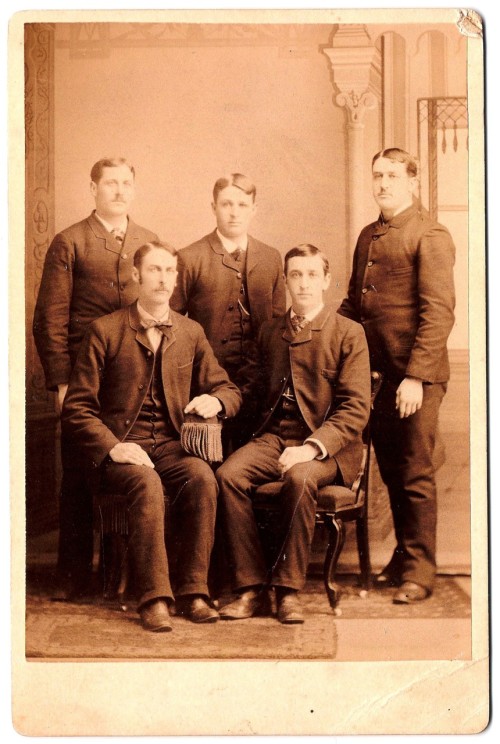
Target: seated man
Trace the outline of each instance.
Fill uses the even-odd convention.
[[[213,539],[218,489],[212,468],[207,462],[184,451],[179,434],[186,414],[195,414],[205,420],[216,416],[231,417],[240,409],[241,394],[218,363],[200,325],[170,310],[169,301],[176,279],[176,251],[165,243],[151,242],[138,249],[134,257],[133,278],[138,285],[138,301],[92,323],[80,350],[70,382],[62,414],[63,436],[68,437],[78,446],[86,463],[97,473],[101,488],[127,494],[131,550],[138,593],[138,607],[144,628],[154,631],[171,631],[168,602],[173,600],[164,535],[165,509],[163,483],[167,489],[169,509],[177,523],[176,531],[181,537],[178,580],[175,593],[180,611],[195,622],[213,622],[219,618],[208,597],[207,575]]]
[[[252,441],[231,455],[216,473],[220,491],[219,497],[230,565],[238,598],[220,609],[220,618],[239,619],[269,612],[268,584],[275,586],[279,621],[283,623],[303,623],[303,617],[298,592],[304,585],[314,530],[317,488],[335,481],[350,487],[356,476],[362,457],[362,432],[368,420],[370,403],[370,376],[368,351],[363,329],[359,324],[341,317],[331,308],[323,304],[323,294],[330,282],[328,259],[314,246],[306,244],[291,249],[285,257],[285,279],[293,304],[286,315],[263,324],[258,340],[259,354],[257,365],[260,376],[258,399],[265,402],[262,422]],[[252,490],[264,482],[283,480],[280,502],[281,529],[279,553],[270,571],[265,564],[252,505]]]

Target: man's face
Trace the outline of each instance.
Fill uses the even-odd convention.
[[[227,186],[218,193],[216,203],[212,203],[212,208],[216,217],[217,227],[222,235],[230,240],[235,240],[242,236],[247,234],[250,222],[255,213],[256,207],[252,195],[247,194],[239,188],[235,186]]]
[[[103,218],[111,221],[114,218],[121,218],[127,215],[135,194],[135,190],[134,177],[130,169],[127,165],[122,165],[104,168],[102,175],[98,183],[91,182],[91,192],[95,199],[97,213]]]
[[[416,177],[411,176],[407,173],[406,164],[382,157],[377,159],[373,165],[372,173],[373,195],[384,216],[390,218],[396,213],[401,211],[412,204],[412,198],[416,184]]]
[[[133,278],[139,285],[139,300],[145,309],[168,306],[170,298],[173,292],[177,276],[177,257],[162,249],[154,248],[143,257],[140,268],[133,268]]]
[[[319,255],[313,256],[294,256],[288,261],[287,272],[285,279],[286,284],[291,296],[293,309],[298,314],[303,315],[313,310],[323,302],[323,293],[328,287],[330,283],[330,274],[325,274],[322,260]]]

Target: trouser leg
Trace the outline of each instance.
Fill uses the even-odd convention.
[[[388,488],[397,543],[396,553],[401,556],[401,580],[413,581],[431,590],[433,585],[436,571],[436,541],[437,507],[434,459],[433,459],[439,408],[447,387],[443,384],[424,385],[424,395],[421,409],[408,418],[402,419],[378,413],[373,415],[371,429],[374,446],[382,478]]]
[[[173,599],[170,581],[164,535],[164,522],[165,508],[163,486],[158,473],[150,467],[110,462],[104,467],[102,485],[108,491],[126,494],[129,529],[129,548],[132,554],[138,597],[139,608],[148,601],[159,598]]]
[[[281,530],[280,549],[272,573],[272,585],[287,587],[298,590],[302,589],[305,583],[316,519],[316,505],[318,488],[333,481],[337,474],[337,463],[333,457],[322,461],[315,460],[294,465],[285,475],[280,495],[280,518]]]
[[[230,571],[234,590],[266,583],[268,578],[268,574],[252,503],[252,492],[255,487],[263,483],[280,479],[278,460],[282,450],[281,440],[275,435],[265,434],[234,452],[216,471],[216,477],[220,488],[219,503]]]
[[[168,502],[168,517],[171,521],[170,532],[175,536],[177,545],[177,573],[175,587],[175,595],[200,594],[208,596],[208,572],[214,537],[218,490],[217,482],[212,469],[204,460],[186,453],[178,441],[173,440],[158,447],[152,458],[158,473],[165,485]]]

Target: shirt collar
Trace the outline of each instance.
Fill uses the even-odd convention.
[[[216,229],[217,235],[221,242],[223,246],[229,253],[233,253],[237,248],[241,248],[243,250],[247,250],[248,241],[248,237],[246,234],[241,236],[237,242],[232,241],[222,235],[218,229]]]
[[[124,233],[126,233],[128,225],[128,219],[126,216],[124,219],[119,225],[112,225],[105,220],[96,213],[98,212],[94,212],[95,216],[98,220],[105,228],[108,232],[112,232],[113,229],[120,229]]]
[[[170,308],[168,308],[166,312],[162,317],[158,318],[155,317],[145,310],[141,305],[139,301],[137,303],[137,308],[140,320],[143,320],[168,321],[170,314]]]
[[[304,317],[310,322],[312,322],[319,314],[323,309],[324,307],[324,303],[320,303],[322,304],[318,306],[312,310],[307,313]],[[294,316],[298,314],[294,312],[293,308],[291,308],[290,311],[290,317],[293,318]]]

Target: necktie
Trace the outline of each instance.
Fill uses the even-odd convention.
[[[295,334],[299,333],[303,328],[307,325],[308,321],[305,316],[301,315],[294,315],[290,320]]]
[[[117,228],[113,228],[111,232],[114,237],[120,245],[122,245],[124,241],[125,233],[121,230]]]
[[[172,326],[170,319],[160,321],[152,319],[141,319],[141,326],[146,329],[152,328],[156,328],[165,334],[168,331],[166,330]]]
[[[231,255],[235,261],[239,262],[241,260],[243,252],[244,252],[242,248],[238,247],[231,254]]]

